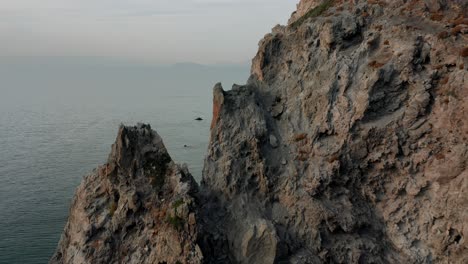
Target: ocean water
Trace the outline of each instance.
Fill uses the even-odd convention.
[[[26,264],[46,263],[54,252],[67,218],[71,199],[83,176],[97,166],[105,162],[120,123],[131,125],[140,122],[149,123],[161,136],[172,157],[176,162],[187,163],[194,177],[200,181],[204,157],[208,141],[212,102],[212,86],[221,80],[227,89],[234,83],[244,83],[249,73],[248,66],[204,66],[189,64],[182,64],[171,66],[157,66],[107,62],[87,62],[66,59],[54,60],[0,62],[0,263],[17,263]],[[195,117],[202,117],[204,121],[195,121]]]

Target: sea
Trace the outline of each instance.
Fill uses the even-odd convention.
[[[171,65],[161,65],[100,58],[2,58],[0,64],[0,264],[38,264],[47,262],[53,254],[68,217],[69,206],[75,190],[85,175],[106,161],[120,124],[133,125],[139,122],[148,123],[160,134],[172,158],[179,163],[186,163],[198,182],[201,178],[203,163],[209,138],[212,106],[212,89],[216,82],[221,82],[227,90],[234,84],[245,84],[249,74],[248,64],[230,65],[201,65],[190,63],[183,63]],[[204,120],[195,121],[199,116]]]

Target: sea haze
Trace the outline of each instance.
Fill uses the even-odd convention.
[[[120,124],[150,123],[162,137],[172,157],[176,162],[187,163],[196,180],[200,180],[204,157],[209,137],[212,101],[212,88],[216,82],[222,82],[226,90],[234,83],[241,84],[247,80],[249,73],[248,65],[227,65],[205,66],[187,63],[167,66],[143,64],[98,58],[2,58],[0,62],[0,175],[2,182],[0,190],[0,263],[47,263],[57,244],[67,218],[68,210],[74,191],[84,175],[106,160]],[[202,117],[204,121],[194,121],[198,117]]]

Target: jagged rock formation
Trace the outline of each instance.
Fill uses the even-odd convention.
[[[57,251],[49,263],[202,263],[202,253],[196,242],[197,234],[195,209],[197,205],[192,195],[197,191],[197,185],[185,166],[176,165],[171,159],[159,136],[147,125],[139,125],[135,127],[121,127],[107,163],[97,169],[87,176],[77,190],[71,206],[69,220],[66,226]]]
[[[468,73],[468,5],[467,1],[445,0],[385,1],[381,0],[325,1],[302,0],[287,26],[278,26],[259,43],[259,51],[252,63],[252,75],[247,84],[225,92],[220,84],[215,85],[210,142],[199,192],[188,172],[171,161],[155,133],[145,126],[121,129],[108,164],[87,177],[76,193],[66,230],[52,263],[197,263],[202,261],[206,263],[468,263],[468,195],[468,121]]]
[[[468,138],[468,90],[467,57],[462,53],[467,43],[467,1],[334,1],[333,5],[319,14],[315,13],[298,25],[293,25],[300,15],[308,15],[307,9],[329,1],[302,1],[289,26],[278,26],[260,42],[259,52],[253,61],[251,78],[246,86],[236,86],[230,91],[224,91],[218,86],[215,90],[216,120],[213,125],[202,185],[217,199],[206,211],[219,207],[220,226],[203,231],[206,237],[215,237],[216,252],[225,252],[232,262],[247,263],[271,263],[275,261],[289,263],[467,263],[468,183],[467,178]]]

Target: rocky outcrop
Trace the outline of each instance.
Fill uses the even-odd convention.
[[[171,159],[158,134],[147,125],[139,125],[135,127],[121,127],[107,163],[86,176],[77,190],[71,206],[69,218],[57,250],[50,263],[202,263],[202,253],[196,242],[197,237],[196,208],[197,204],[192,195],[197,191],[197,185],[185,166],[176,165]]]
[[[468,263],[467,222],[468,195],[467,142],[468,90],[467,58],[462,51],[467,44],[466,1],[336,1],[326,10],[314,11],[314,6],[330,1],[302,1],[291,22],[302,20],[302,24],[275,27],[259,44],[259,52],[253,61],[251,78],[246,86],[234,86],[229,92],[216,88],[216,97],[223,96],[222,104],[218,105],[205,166],[202,186],[217,198],[205,210],[217,209],[220,227],[203,231],[206,237],[213,237],[215,252],[224,252],[233,263],[253,263],[251,259],[262,259],[259,263],[283,262],[288,263]],[[258,249],[246,250],[245,244],[256,244]]]
[[[201,184],[198,188],[187,170],[173,163],[157,135],[146,126],[121,129],[108,163],[88,176],[78,189],[70,213],[70,217],[53,263],[248,263],[468,263],[467,221],[468,193],[468,87],[467,58],[468,6],[467,1],[446,0],[386,1],[382,0],[324,1],[302,0],[287,26],[278,26],[260,42],[258,52],[252,63],[252,74],[247,84],[225,91],[219,83],[215,86],[210,141]]]

